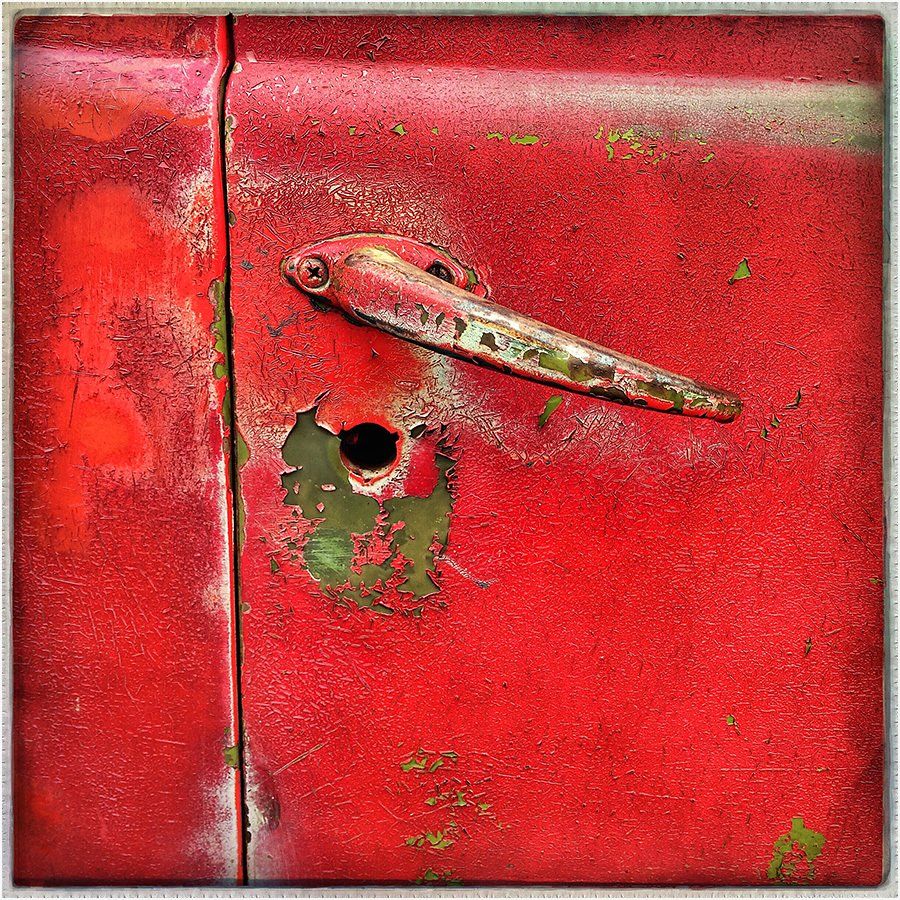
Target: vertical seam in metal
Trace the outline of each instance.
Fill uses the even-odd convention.
[[[239,564],[241,540],[239,463],[238,458],[238,431],[235,396],[233,322],[231,303],[231,268],[232,264],[228,199],[226,136],[226,97],[228,85],[235,61],[233,25],[234,17],[229,14],[222,18],[226,51],[225,67],[220,80],[217,116],[221,187],[225,234],[224,311],[225,353],[227,386],[225,404],[230,425],[227,433],[231,491],[230,502],[233,593],[233,606],[235,669],[235,693],[237,728],[235,739],[238,761],[240,850],[239,881],[243,886],[248,883],[248,869],[249,820],[246,796],[246,778],[244,744],[244,722],[242,698],[242,658],[243,654],[240,603],[240,568]]]

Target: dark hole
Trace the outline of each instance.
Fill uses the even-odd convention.
[[[454,283],[453,275],[449,267],[437,259],[428,267],[426,271],[441,280],[450,283]]]
[[[362,474],[367,474],[385,469],[396,460],[398,435],[375,423],[362,423],[352,428],[340,432],[341,457],[348,468]]]

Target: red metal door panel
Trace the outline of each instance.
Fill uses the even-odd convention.
[[[226,99],[237,415],[242,441],[242,678],[252,881],[508,881],[876,884],[881,878],[882,703],[881,346],[881,21],[871,18],[454,19],[241,17],[235,24],[236,60]],[[472,268],[497,302],[582,336],[738,392],[745,410],[733,424],[689,420],[568,394],[542,425],[538,418],[555,390],[434,353],[315,307],[279,273],[288,250],[308,242],[352,232],[383,232],[430,242]],[[363,484],[340,460],[338,433],[361,423],[386,425],[399,435],[399,463],[388,476]]]
[[[15,25],[14,636],[14,878],[21,883],[234,882],[240,872],[236,732],[227,452],[221,412],[225,387],[223,354],[225,242],[217,100],[226,61],[224,19],[123,16],[22,18]]]

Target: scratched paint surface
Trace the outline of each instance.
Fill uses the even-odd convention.
[[[881,879],[882,698],[881,359],[881,24],[875,19],[323,19],[236,19],[236,66],[227,94],[238,423],[247,446],[240,485],[246,516],[242,556],[243,697],[251,836],[248,865],[252,882],[372,880],[430,884],[525,881],[873,884]],[[680,419],[570,395],[550,406],[556,391],[429,352],[318,309],[278,276],[282,258],[294,247],[335,234],[381,231],[432,242],[478,272],[496,302],[647,361],[734,390],[745,402],[733,425]],[[447,531],[432,533],[435,586],[420,610],[400,572],[386,595],[391,615],[333,589],[390,557],[366,558],[370,518],[391,498],[429,498],[435,487],[437,442],[453,463]],[[363,421],[398,433],[396,466],[382,479],[338,484],[296,455],[298,422],[324,442]],[[321,537],[330,527],[339,534],[327,562],[345,567],[323,578]],[[345,496],[344,514],[328,506],[335,493]]]
[[[224,66],[222,24],[213,18],[22,18],[16,25],[15,63],[14,628],[14,878],[26,884],[235,882],[240,870],[236,772],[226,752],[236,735],[226,459],[221,410],[225,386],[214,332],[216,285],[225,273],[224,211],[217,148],[218,89]]]

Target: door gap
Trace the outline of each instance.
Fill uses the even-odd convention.
[[[234,16],[229,14],[220,18],[220,51],[224,57],[225,63],[219,86],[217,116],[218,145],[217,152],[219,158],[218,175],[220,179],[225,255],[223,296],[226,390],[223,408],[227,431],[232,533],[231,537],[233,593],[234,603],[232,613],[234,628],[236,731],[234,736],[237,759],[236,776],[239,783],[239,831],[240,835],[238,881],[240,885],[248,885],[249,808],[247,804],[242,676],[243,642],[241,618],[240,547],[241,538],[240,493],[240,478],[238,448],[240,438],[236,414],[236,389],[234,371],[233,317],[231,303],[231,272],[232,262],[228,198],[227,163],[226,94],[235,61],[234,36]]]

